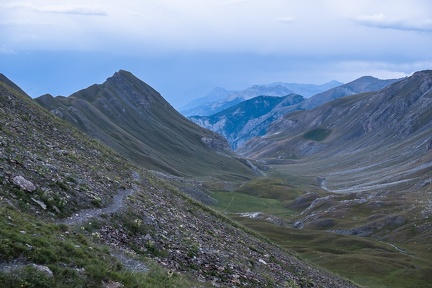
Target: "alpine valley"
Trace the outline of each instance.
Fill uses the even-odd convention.
[[[432,75],[432,71],[420,71],[404,79],[382,80],[367,76],[345,84],[333,81],[323,85],[280,83],[253,86],[241,91],[230,91],[220,88],[188,105],[182,116],[155,90],[129,72],[120,70],[103,83],[90,86],[67,97],[46,95],[33,99],[4,75],[0,77],[0,287],[382,287],[432,287]]]

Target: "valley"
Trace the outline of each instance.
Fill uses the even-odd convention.
[[[420,71],[407,78],[387,81],[366,77],[319,93],[306,99],[299,95],[260,96],[244,101],[214,115],[195,119],[225,129],[217,131],[230,140],[193,123],[173,109],[159,93],[127,71],[120,70],[102,84],[96,84],[66,97],[45,95],[33,100],[15,84],[1,74],[0,138],[1,199],[0,283],[6,287],[29,284],[37,279],[39,287],[249,287],[432,287],[432,255],[430,243],[432,235],[432,160],[431,139],[432,71]],[[303,106],[318,98],[324,102],[312,107]],[[274,92],[279,84],[265,88]],[[224,98],[229,92],[219,91]],[[230,150],[233,142],[237,151]]]
[[[245,226],[261,234],[282,247],[294,251],[301,257],[350,279],[365,287],[429,287],[432,255],[430,245],[431,227],[429,207],[430,191],[420,191],[409,193],[393,192],[376,194],[362,193],[330,193],[320,187],[313,177],[291,176],[284,178],[286,171],[277,173],[277,178],[263,178],[259,180],[253,180],[248,188],[240,187],[233,191],[215,191],[211,195],[217,199],[216,209]],[[272,167],[276,170],[281,167]]]
[[[430,118],[432,76],[431,71],[421,71],[408,78],[380,90],[341,98],[308,111],[301,111],[287,114],[271,124],[266,135],[254,138],[237,150],[242,156],[254,159],[271,167],[266,177],[252,180],[230,191],[215,190],[214,195],[219,201],[216,205],[218,210],[240,223],[264,235],[282,247],[296,251],[302,257],[355,281],[364,287],[430,287],[431,255],[430,240],[432,235],[431,208],[432,191],[430,186],[432,173],[432,154],[429,147],[431,131]]]

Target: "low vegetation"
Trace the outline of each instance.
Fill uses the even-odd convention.
[[[319,128],[308,131],[304,134],[304,138],[308,140],[317,141],[317,142],[325,140],[331,133],[332,131],[331,129]]]

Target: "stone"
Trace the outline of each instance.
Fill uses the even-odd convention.
[[[31,198],[31,200],[38,204],[43,210],[46,210],[47,208],[46,204],[43,202],[39,200],[33,199],[35,198]]]
[[[31,268],[32,267],[38,271],[43,273],[44,274],[49,277],[53,277],[54,276],[52,271],[46,266],[34,264],[31,264]]]
[[[14,184],[20,188],[21,190],[29,192],[33,192],[36,190],[36,186],[33,183],[26,179],[22,176],[19,175],[12,178],[13,185]]]

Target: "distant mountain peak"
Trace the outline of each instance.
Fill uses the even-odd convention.
[[[292,93],[300,95],[306,98],[329,89],[342,85],[343,83],[333,80],[322,85],[308,84],[287,83],[281,82],[276,82],[264,85],[253,85],[245,89],[236,91],[229,91],[224,90],[224,93],[216,93],[212,92],[207,95],[218,95],[218,97],[210,97],[206,96],[195,100],[191,102],[187,105],[181,108],[181,113],[186,116],[209,116],[235,105],[243,101],[259,96],[272,96],[283,97]]]

